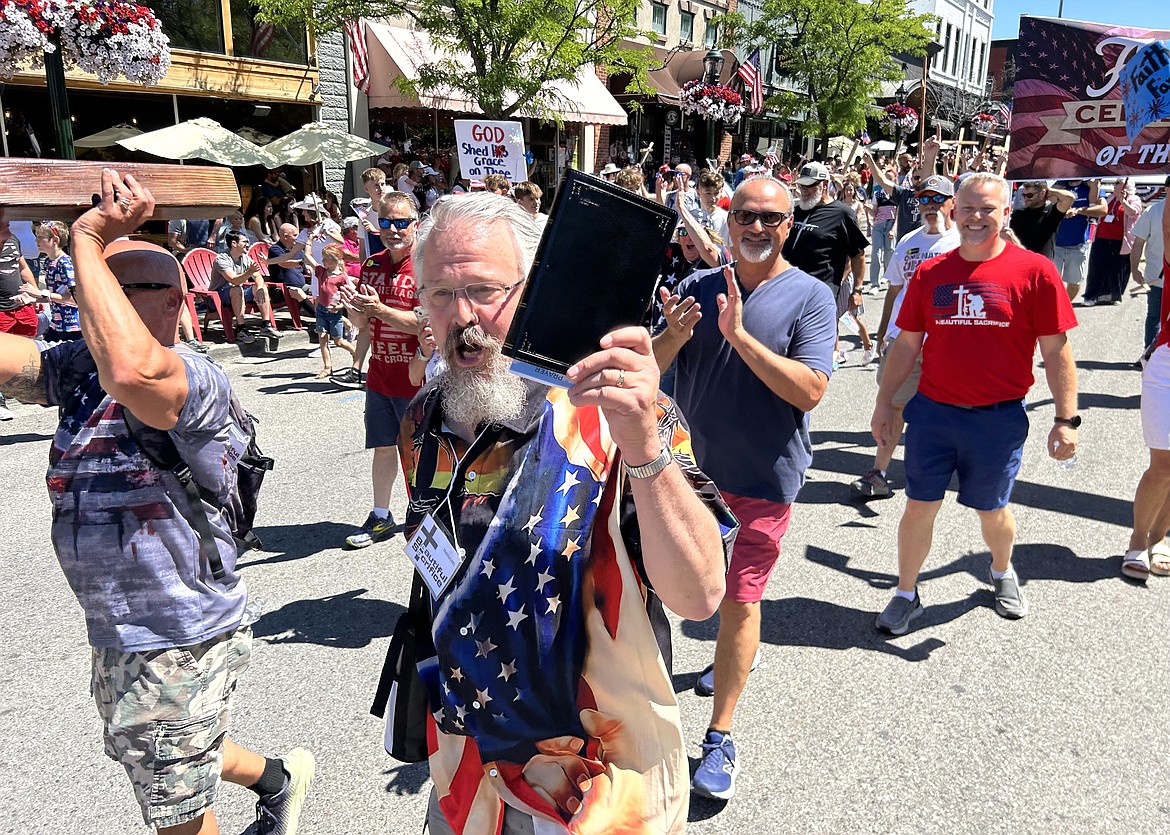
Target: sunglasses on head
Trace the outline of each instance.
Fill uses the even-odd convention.
[[[415,218],[384,218],[380,217],[378,220],[379,228],[385,230],[393,228],[399,231],[407,229],[411,224],[415,222]]]
[[[918,195],[917,200],[921,205],[927,205],[932,203],[937,204],[944,204],[949,198],[949,196],[938,194],[928,195],[927,193],[922,195]]]
[[[758,220],[765,228],[776,228],[791,216],[789,212],[772,211],[758,212],[742,209],[731,211],[730,216],[738,225],[749,226]]]

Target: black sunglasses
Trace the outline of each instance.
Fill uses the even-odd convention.
[[[121,285],[124,292],[134,290],[160,290],[171,289],[173,285],[165,283],[151,282],[146,282],[142,283],[134,283]]]
[[[415,218],[385,218],[379,217],[378,221],[379,229],[388,230],[393,227],[397,230],[402,231],[408,228],[411,224],[415,222]]]
[[[776,228],[792,215],[788,212],[771,211],[757,212],[738,208],[730,213],[735,222],[742,226],[749,226],[758,220],[765,228]]]
[[[937,194],[932,195],[919,195],[916,200],[922,205],[927,205],[932,203],[939,204],[945,203],[950,197],[945,195]]]

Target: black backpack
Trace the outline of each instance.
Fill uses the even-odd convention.
[[[123,406],[123,416],[129,432],[143,452],[155,467],[172,473],[180,481],[188,498],[189,506],[183,516],[199,538],[201,556],[207,561],[214,579],[222,580],[226,574],[211,527],[207,506],[222,509],[239,550],[261,549],[263,544],[253,530],[258,495],[267,471],[274,469],[274,459],[264,456],[257,444],[255,428],[256,419],[244,409],[232,391],[229,407],[229,414],[236,427],[248,440],[237,465],[237,486],[223,507],[214,494],[197,483],[188,467],[179,454],[168,432],[144,424]],[[84,341],[76,341],[51,350],[67,352],[59,387],[61,391],[72,391],[98,369]],[[175,347],[175,351],[188,352],[185,347]]]
[[[148,426],[123,407],[125,422],[130,433],[148,459],[158,468],[172,473],[179,481],[187,494],[189,507],[184,516],[199,537],[201,554],[211,567],[213,579],[221,580],[227,575],[216,545],[206,506],[220,508],[221,504],[213,493],[198,484],[188,466],[180,456],[169,432]],[[258,503],[258,495],[267,472],[275,467],[273,459],[264,455],[257,444],[255,428],[256,419],[243,408],[233,392],[229,403],[229,414],[236,427],[247,436],[247,445],[236,463],[237,485],[221,508],[239,550],[262,549],[263,544],[253,529]]]

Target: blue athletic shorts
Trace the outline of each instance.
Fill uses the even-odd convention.
[[[374,391],[367,390],[365,406],[365,445],[367,449],[398,446],[401,423],[412,398],[398,398],[386,396]]]
[[[981,511],[996,510],[1007,506],[1021,464],[1023,447],[1028,433],[1029,422],[1022,401],[1007,401],[989,406],[970,408],[939,403],[918,392],[906,405],[903,412],[907,426],[905,447],[906,496],[917,501],[928,502],[942,500],[953,474],[957,473],[959,482],[958,503]]]

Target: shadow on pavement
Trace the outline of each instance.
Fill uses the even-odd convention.
[[[386,792],[397,795],[419,795],[430,776],[428,762],[419,762],[399,765],[384,772],[389,778],[386,788]]]
[[[1075,363],[1078,370],[1093,370],[1110,371],[1114,370],[1121,371],[1137,372],[1133,362],[1110,362],[1095,360],[1079,360]]]
[[[1026,585],[1029,580],[1050,580],[1074,583],[1090,583],[1105,580],[1121,580],[1121,553],[1108,557],[1080,557],[1067,547],[1051,544],[1025,544],[1014,547],[1013,562],[1021,579],[1021,585]]]
[[[777,600],[763,600],[761,606],[761,643],[835,650],[864,649],[883,653],[913,662],[926,660],[934,650],[946,645],[938,638],[929,638],[909,647],[903,647],[890,643],[873,627],[878,611],[854,608],[810,598],[794,597]],[[989,593],[985,602],[976,595],[963,600],[928,608],[920,620],[923,625],[939,625],[958,618],[991,599]],[[681,629],[684,635],[697,640],[714,642],[718,629],[718,617],[701,622],[683,621]],[[693,687],[698,674],[694,672],[682,672],[672,676],[676,693]]]
[[[328,521],[320,521],[316,523],[281,526],[257,527],[256,533],[264,544],[264,550],[259,552],[248,552],[245,557],[256,557],[252,559],[242,559],[236,564],[240,569],[285,562],[304,558],[324,551],[343,547],[346,537],[358,530],[359,524],[345,524]]]
[[[47,440],[51,440],[54,434],[28,433],[21,433],[17,434],[0,436],[0,446],[14,445],[19,443],[32,442]]]
[[[303,393],[340,394],[348,394],[361,390],[355,387],[345,387],[327,379],[321,380],[316,379],[315,375],[307,374],[301,379],[280,385],[265,386],[257,389],[258,392],[270,394],[298,394]]]
[[[365,597],[367,589],[356,589],[315,599],[295,600],[271,612],[262,614],[252,625],[254,636],[273,644],[296,643],[316,644],[329,647],[355,649],[365,647],[376,639],[389,637],[398,618],[406,609],[397,603]]]
[[[688,822],[695,822],[708,820],[722,813],[727,806],[728,801],[712,799],[700,796],[692,792],[690,796],[690,801],[688,813]],[[699,758],[689,758],[689,770],[692,778],[700,763]]]

